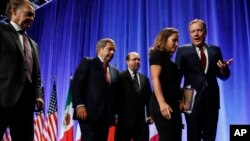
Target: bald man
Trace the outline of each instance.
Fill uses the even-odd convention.
[[[131,141],[132,138],[135,141],[149,141],[149,127],[148,125],[151,121],[149,110],[149,100],[152,94],[150,83],[148,77],[138,72],[140,65],[140,57],[138,53],[134,52],[129,52],[126,57],[126,61],[128,69],[120,73],[120,85],[119,89],[121,93],[119,95],[118,102],[118,122],[116,130],[115,139],[117,141]]]

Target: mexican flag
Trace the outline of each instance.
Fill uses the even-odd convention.
[[[73,133],[73,112],[72,101],[72,97],[71,84],[70,85],[70,87],[69,87],[67,99],[64,111],[64,115],[63,124],[61,131],[60,137],[60,141],[73,141],[74,136]],[[71,83],[72,82],[72,78],[70,82]]]

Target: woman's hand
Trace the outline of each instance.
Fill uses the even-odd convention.
[[[160,110],[163,117],[169,120],[170,118],[171,120],[171,112],[173,112],[172,108],[166,103],[162,103],[164,104],[160,104]]]

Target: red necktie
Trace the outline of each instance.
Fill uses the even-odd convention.
[[[203,50],[203,47],[201,47],[199,48],[200,52],[200,62],[202,70],[205,71],[206,67],[206,56]]]
[[[32,50],[29,42],[28,35],[24,32],[26,31],[22,30],[18,32],[23,35],[23,43],[24,55],[27,67],[27,77],[30,82],[32,82],[32,75],[33,63]]]
[[[104,75],[105,75],[106,83],[109,84],[109,75],[107,69],[107,64],[105,63],[103,63]]]

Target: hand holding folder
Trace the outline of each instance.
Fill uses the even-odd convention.
[[[182,95],[183,93],[182,102],[184,109],[184,111],[189,114],[192,112],[193,107],[195,99],[196,93],[197,93],[195,89],[190,87],[186,87],[182,89]]]

